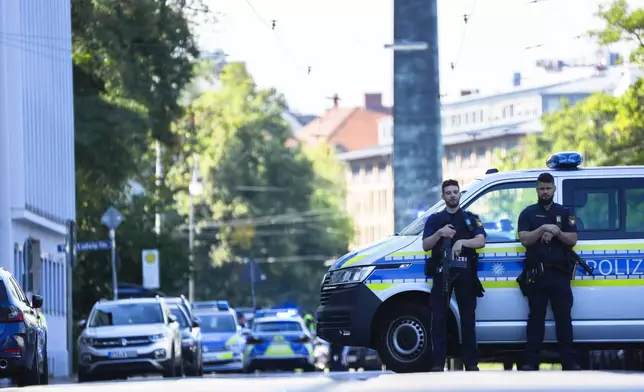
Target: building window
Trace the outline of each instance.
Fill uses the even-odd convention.
[[[452,170],[457,168],[456,167],[457,155],[455,151],[449,151],[447,155],[447,165],[448,169]]]
[[[472,149],[470,148],[466,148],[462,150],[461,155],[461,162],[463,167],[468,168],[466,167],[471,167]]]
[[[477,157],[477,161],[479,165],[483,165],[487,164],[487,148],[483,146],[484,147],[478,147],[476,153]]]

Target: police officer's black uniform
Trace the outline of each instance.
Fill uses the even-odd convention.
[[[558,238],[554,237],[549,243],[539,241],[527,247],[526,270],[531,277],[532,283],[527,284],[525,294],[528,299],[530,309],[527,325],[527,334],[525,365],[522,370],[538,370],[540,353],[545,331],[545,318],[549,300],[556,324],[556,334],[560,349],[563,370],[579,370],[576,360],[573,345],[573,331],[571,313],[573,302],[573,296],[571,286],[571,278],[573,270],[568,254],[570,247],[562,243]],[[566,208],[559,204],[553,202],[548,210],[540,204],[532,205],[523,210],[518,219],[518,232],[532,232],[545,224],[553,224],[558,226],[562,232],[577,232],[575,219]]]
[[[475,249],[463,247],[460,256],[453,259],[450,275],[455,293],[461,320],[462,342],[462,357],[466,370],[478,370],[477,345],[475,329],[475,311],[478,297],[483,297],[483,289],[477,275],[477,254]],[[435,256],[443,254],[444,238],[441,238],[432,249],[432,263],[426,272],[429,276],[433,276],[433,284],[431,294],[431,311],[432,315],[431,332],[433,356],[433,366],[432,371],[442,371],[446,360],[446,331],[447,299],[442,290],[442,272],[437,271],[437,263],[441,260]],[[480,234],[487,236],[482,223],[476,215],[459,209],[453,214],[445,210],[431,215],[426,221],[423,235],[423,239],[432,235],[446,225],[451,224],[456,232],[452,240],[452,244],[459,240],[471,239]]]

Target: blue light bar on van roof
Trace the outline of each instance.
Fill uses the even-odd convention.
[[[551,155],[546,162],[547,167],[551,169],[575,169],[583,163],[583,157],[580,153],[576,152],[560,152]]]

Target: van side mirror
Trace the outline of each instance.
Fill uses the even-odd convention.
[[[176,316],[175,316],[171,314],[171,315],[168,316],[168,319],[169,323],[176,323],[177,321],[177,320]]]
[[[87,324],[87,320],[83,319],[84,320],[79,320],[77,324],[79,328],[85,328]]]
[[[42,296],[35,294],[32,297],[32,307],[36,309],[41,309],[43,305],[44,299]]]
[[[200,321],[196,318],[193,318],[192,323],[192,328],[199,328],[201,324],[200,325]]]

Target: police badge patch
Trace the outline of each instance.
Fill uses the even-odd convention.
[[[483,224],[481,220],[478,218],[476,218],[476,223],[479,228],[483,228]]]
[[[575,216],[570,216],[568,220],[569,220],[569,225],[571,226],[575,226],[576,224],[576,220]]]

